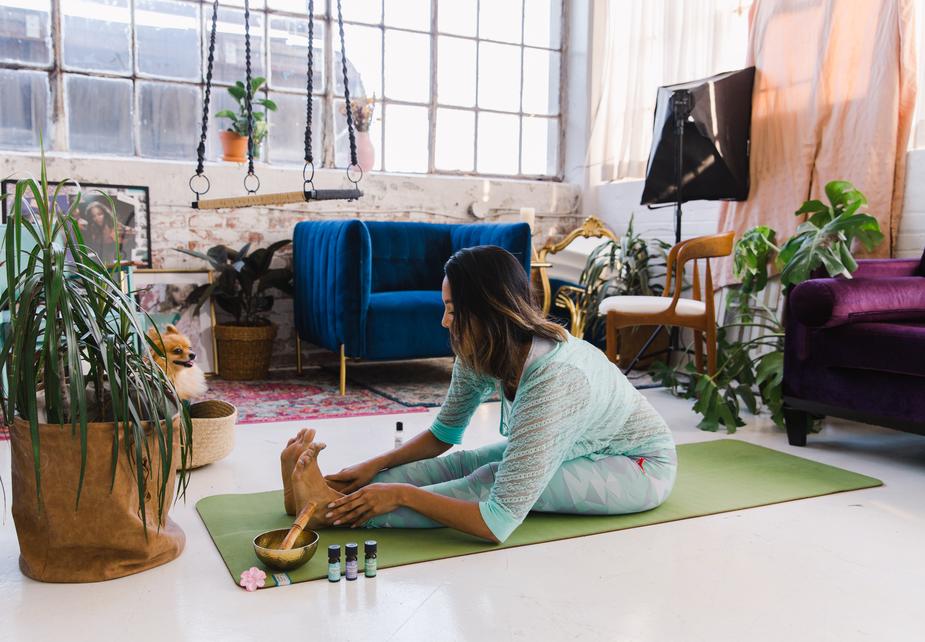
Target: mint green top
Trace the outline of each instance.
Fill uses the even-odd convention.
[[[643,398],[617,367],[597,347],[570,335],[566,341],[557,344],[547,353],[526,365],[512,403],[507,403],[499,380],[475,372],[456,361],[447,397],[431,427],[432,434],[445,443],[461,444],[464,431],[476,409],[492,391],[498,390],[502,401],[500,433],[509,439],[488,500],[480,503],[482,517],[494,535],[503,542],[524,519],[563,462],[580,457],[598,459],[615,455],[643,455],[662,448],[674,448],[672,436],[664,421],[628,424],[627,420]]]

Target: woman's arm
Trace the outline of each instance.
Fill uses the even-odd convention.
[[[392,483],[378,483],[369,485],[328,505],[325,517],[332,520],[335,526],[342,525],[361,526],[373,517],[390,512],[400,507],[406,507],[447,526],[468,534],[498,543],[498,539],[488,527],[481,513],[479,503],[444,496],[408,484]]]
[[[439,440],[431,431],[427,430],[411,439],[400,447],[344,469],[325,478],[335,490],[348,494],[368,484],[376,474],[385,469],[416,461],[437,457],[450,449],[452,445]]]

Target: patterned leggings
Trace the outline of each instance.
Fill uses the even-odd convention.
[[[563,463],[533,507],[533,511],[588,515],[609,515],[635,513],[652,509],[664,502],[672,490],[676,476],[677,460],[674,448],[666,448],[641,456],[609,456],[597,459],[581,457]],[[440,495],[471,501],[484,501],[488,499],[507,442],[500,442],[474,450],[457,451],[445,456],[414,462],[381,472],[371,481],[387,483],[409,483]],[[435,528],[443,525],[408,508],[400,508],[392,512],[375,517],[365,525],[374,528]]]

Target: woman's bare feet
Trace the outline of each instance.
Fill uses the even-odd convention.
[[[314,438],[316,431],[312,429],[301,429],[297,435],[289,440],[280,457],[284,496],[284,503],[287,514],[296,515],[297,507],[292,491],[291,477],[299,456],[308,449]]]
[[[293,470],[291,482],[295,507],[297,511],[309,501],[317,502],[318,507],[308,523],[308,528],[316,528],[329,525],[330,520],[323,517],[327,511],[327,504],[344,495],[329,487],[323,476],[317,463],[318,453],[326,447],[324,443],[311,442],[298,459]]]

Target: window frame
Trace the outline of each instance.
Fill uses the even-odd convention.
[[[383,173],[412,173],[416,175],[459,176],[550,181],[562,181],[564,172],[567,72],[569,0],[562,0],[558,49],[525,44],[524,37],[526,0],[521,0],[521,35],[519,44],[480,37],[481,4],[492,0],[476,0],[476,31],[474,36],[442,32],[438,28],[438,0],[430,0],[429,31],[385,25],[385,0],[378,0],[381,15],[377,23],[344,19],[344,24],[378,29],[380,33],[380,83],[383,89],[375,104],[380,132],[379,141],[374,141],[382,168]],[[199,110],[204,100],[206,56],[212,0],[173,0],[177,3],[198,6],[198,44],[200,55],[200,76],[197,80],[169,78],[139,71],[135,16],[137,0],[127,0],[130,19],[130,44],[131,66],[129,74],[69,69],[63,63],[63,28],[62,0],[50,0],[51,64],[0,62],[0,69],[48,71],[50,138],[46,132],[46,143],[53,151],[70,153],[64,84],[67,76],[124,79],[132,82],[132,126],[134,157],[176,162],[180,160],[141,155],[139,99],[141,83],[150,82],[199,87]],[[430,49],[430,90],[427,102],[417,102],[390,98],[386,91],[386,32],[401,32],[428,36]],[[427,131],[427,173],[390,169],[384,159],[388,105],[406,105],[426,108],[428,116]],[[336,94],[335,41],[337,37],[336,0],[316,0],[314,19],[324,25],[323,44],[323,87],[315,89],[311,97],[320,100],[322,120],[319,167],[339,169],[335,161],[335,111],[344,96]],[[517,112],[480,107],[478,103],[480,43],[489,43],[518,47],[520,58],[519,104]],[[471,107],[440,103],[438,99],[438,74],[439,54],[438,39],[442,36],[473,42],[475,47],[475,102]],[[482,112],[515,116],[519,124],[516,174],[499,174],[478,172],[478,140],[479,116]],[[473,170],[446,170],[436,168],[437,109],[453,109],[472,113],[474,121]],[[553,52],[559,55],[558,92],[558,113],[554,115],[524,113],[524,63],[526,50]],[[531,174],[522,172],[524,147],[523,136],[525,119],[535,116],[557,123],[555,174]],[[281,94],[306,97],[305,88],[279,87],[272,84],[271,22],[276,18],[307,20],[306,13],[273,8],[264,0],[251,11],[261,14],[263,49],[260,53],[267,80],[262,95]],[[271,152],[266,138],[259,162],[279,167],[298,166],[292,161],[267,162]],[[243,12],[243,0],[240,5],[220,1],[219,8]],[[213,81],[212,91],[224,91],[230,84]],[[190,142],[191,153],[198,142],[199,127]],[[210,130],[215,117],[210,113]]]

